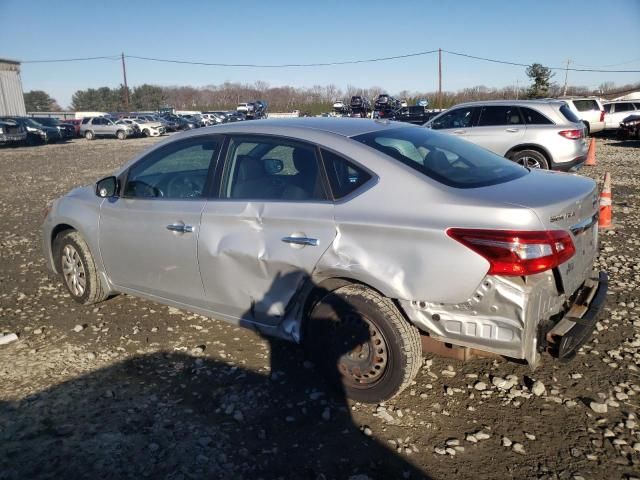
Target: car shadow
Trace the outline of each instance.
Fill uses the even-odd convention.
[[[184,479],[192,478],[239,479],[245,478],[284,479],[405,479],[428,478],[427,474],[374,438],[363,433],[364,427],[353,423],[350,405],[340,385],[331,384],[306,360],[301,348],[289,342],[265,337],[268,343],[256,342],[241,358],[256,365],[254,369],[217,358],[212,345],[200,357],[167,351],[138,355],[36,393],[16,402],[0,402],[0,479],[68,478],[72,479],[121,478]],[[365,340],[359,332],[327,349],[326,366],[334,365],[336,379],[340,375],[336,366],[340,357]],[[270,358],[268,371],[258,359],[266,355]]]

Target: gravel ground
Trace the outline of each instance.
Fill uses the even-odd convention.
[[[532,373],[525,365],[507,361],[481,360],[464,363],[428,356],[413,385],[391,402],[375,406],[354,403],[332,395],[295,346],[273,341],[218,321],[122,295],[90,308],[72,302],[58,279],[47,275],[41,255],[39,225],[45,203],[78,185],[89,183],[115,169],[157,139],[76,141],[67,144],[0,150],[0,217],[4,232],[0,247],[0,333],[17,333],[19,340],[0,346],[0,479],[63,478],[166,478],[303,479],[486,478],[623,479],[640,477],[640,235],[640,175],[640,143],[598,139],[597,165],[580,172],[600,181],[607,170],[612,174],[615,228],[602,236],[599,264],[609,272],[611,281],[605,314],[597,326],[597,332],[574,361],[562,365],[546,357],[542,367]]]

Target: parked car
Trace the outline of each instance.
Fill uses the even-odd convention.
[[[76,135],[75,126],[69,123],[65,123],[61,122],[58,118],[52,117],[32,117],[35,121],[42,125],[53,128],[57,129],[62,139],[64,140],[74,138]]]
[[[638,115],[631,115],[625,118],[620,124],[619,128],[617,132],[619,138],[626,139],[636,139],[640,140],[640,111]]]
[[[588,147],[585,137],[585,126],[564,101],[540,100],[501,100],[464,103],[455,106],[428,121],[425,126],[459,137],[476,144],[529,168],[553,169],[566,171],[580,167],[586,159]]]
[[[565,101],[574,113],[582,120],[585,125],[587,130],[585,134],[589,135],[604,130],[605,125],[604,121],[605,115],[605,110],[600,100],[594,97],[561,97],[560,99]]]
[[[371,111],[371,107],[370,103],[368,99],[364,97],[359,95],[351,96],[350,103],[351,117],[362,118],[366,118],[370,115]]]
[[[64,122],[65,124],[69,124],[73,126],[74,127],[75,135],[76,137],[80,136],[80,127],[82,120],[83,119],[65,119]]]
[[[605,111],[604,121],[605,123],[604,129],[609,131],[618,129],[622,121],[628,116],[634,114],[640,109],[640,101],[619,101],[605,102],[603,106]]]
[[[98,137],[115,137],[122,141],[134,133],[131,127],[126,125],[117,124],[108,118],[99,116],[101,117],[87,117],[83,119],[80,129],[80,134],[88,140],[92,140]]]
[[[0,120],[0,146],[13,146],[26,143],[27,137],[27,132],[25,127],[24,127],[14,120],[10,119]]]
[[[334,112],[339,115],[347,115],[351,114],[349,104],[341,100],[338,100],[334,102],[333,107]]]
[[[139,137],[143,136],[141,129],[139,125],[136,120],[128,119],[121,119],[114,122],[118,125],[128,126],[131,128],[132,132],[129,136],[130,137]]]
[[[177,130],[188,130],[192,129],[197,128],[198,125],[194,121],[190,121],[180,116],[174,115],[165,115],[163,118],[170,122],[174,122],[177,126]]]
[[[235,122],[242,121],[246,120],[246,116],[242,113],[237,111],[228,111],[230,112],[225,112],[227,120],[227,123],[231,122]]]
[[[428,111],[425,106],[410,106],[402,108],[394,113],[393,120],[404,122],[411,123],[418,125],[422,125],[436,115],[436,113]]]
[[[129,120],[128,124],[135,123],[138,127],[141,135],[147,137],[157,137],[162,135],[166,133],[165,127],[163,126],[162,122],[154,120],[154,117],[147,115],[138,115],[123,118],[122,120]]]
[[[91,305],[119,292],[140,296],[304,344],[318,365],[335,369],[336,357],[345,393],[362,402],[380,402],[404,390],[422,366],[422,345],[446,343],[463,354],[470,348],[527,361],[535,369],[545,350],[562,359],[570,359],[592,332],[607,294],[606,273],[592,271],[598,251],[598,187],[590,178],[527,169],[468,142],[418,126],[345,118],[297,118],[227,124],[178,134],[140,154],[115,173],[91,186],[79,187],[51,204],[41,230],[47,268],[58,273],[74,301]],[[334,355],[347,341],[350,348]]]
[[[62,138],[57,128],[48,127],[37,122],[33,119],[28,117],[20,117],[16,116],[14,117],[9,116],[5,117],[0,117],[0,120],[12,120],[20,124],[27,132],[27,145],[34,145],[50,143],[54,143]]]

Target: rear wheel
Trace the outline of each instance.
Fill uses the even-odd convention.
[[[144,137],[148,137],[150,134],[150,133],[148,129],[144,129],[143,132],[142,131]]]
[[[93,140],[95,137],[94,133],[91,131],[86,131],[84,137],[88,140]]]
[[[123,140],[126,139],[126,132],[125,132],[122,130],[118,130],[116,134],[116,136],[119,140]]]
[[[590,136],[590,126],[588,122],[584,121],[583,122],[584,126],[585,124],[585,134],[587,137]]]
[[[537,151],[533,150],[522,150],[515,153],[510,157],[515,162],[525,167],[532,168],[545,169],[549,169],[549,163],[545,156],[541,153]]]
[[[56,257],[57,268],[70,295],[76,302],[87,305],[97,303],[106,299],[108,295],[103,285],[88,246],[80,234],[75,231],[68,231],[55,240],[54,249]]]
[[[314,305],[309,315],[305,337],[305,345],[315,361],[324,371],[331,382],[342,389],[347,397],[366,403],[376,403],[392,398],[408,386],[417,373],[423,360],[419,331],[405,320],[392,301],[361,285],[348,285],[327,294]]]

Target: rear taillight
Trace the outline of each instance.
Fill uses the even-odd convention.
[[[602,110],[600,112],[600,120],[599,120],[600,122],[604,121],[605,116],[605,112],[606,111]]]
[[[490,264],[489,274],[511,276],[524,276],[542,272],[556,267],[571,258],[576,251],[571,237],[567,232],[558,230],[550,231],[528,231],[492,230],[448,228],[447,235],[484,257]]]
[[[572,130],[565,130],[558,132],[560,135],[568,139],[578,139],[583,138],[583,130],[581,129],[574,129]]]

